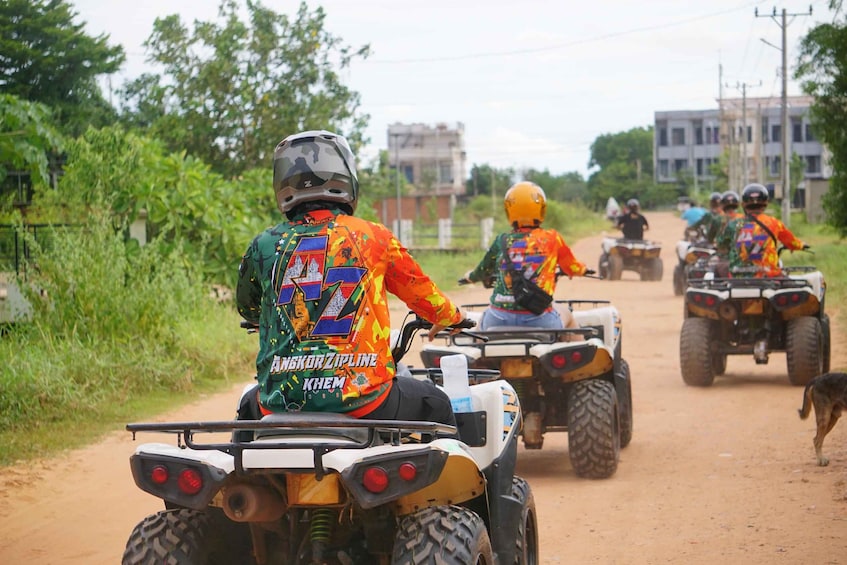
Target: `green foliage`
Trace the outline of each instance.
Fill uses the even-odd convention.
[[[354,58],[368,56],[368,46],[352,49],[325,29],[325,12],[319,7],[312,12],[302,2],[295,17],[279,14],[256,1],[247,0],[243,9],[236,0],[222,0],[216,22],[196,21],[190,31],[177,15],[156,19],[152,33],[145,44],[149,53],[148,61],[162,66],[162,76],[145,75],[126,86],[123,92],[123,112],[128,123],[148,130],[155,136],[164,140],[172,151],[184,151],[210,164],[218,172],[230,177],[252,168],[270,167],[275,144],[288,134],[307,129],[328,129],[346,133],[353,146],[359,144],[368,116],[357,114],[360,96],[343,84],[339,71],[349,67]],[[248,22],[241,21],[239,13],[246,13]]]
[[[561,175],[553,175],[546,169],[542,171],[531,169],[524,172],[524,178],[528,181],[533,182],[542,187],[549,201],[566,201],[570,202],[585,201],[588,195],[587,188],[587,183],[580,173],[576,172],[572,172]]]
[[[27,101],[8,94],[0,94],[0,183],[5,177],[8,170],[28,171],[35,183],[48,184],[48,153],[55,153],[61,149],[62,138],[53,125],[49,108],[41,104]]]
[[[73,10],[71,4],[63,0],[6,0],[0,4],[0,81],[4,92],[32,102],[42,103],[54,109],[58,123],[64,132],[73,135],[80,133],[89,125],[101,126],[114,121],[116,113],[104,99],[96,82],[97,76],[117,72],[125,59],[122,47],[107,45],[108,36],[91,37],[84,33],[84,24],[75,22],[77,14]]]
[[[656,205],[674,202],[678,193],[678,188],[664,185],[656,185],[653,181],[653,127],[644,128],[639,127],[615,134],[605,134],[598,137],[591,146],[590,167],[600,167],[588,178],[588,203],[596,208],[603,207],[609,198],[613,197],[620,202],[632,198],[638,198],[644,208],[649,208]]]
[[[802,40],[795,77],[801,79],[804,91],[814,97],[810,112],[816,135],[828,148],[831,155],[830,162],[833,172],[828,193],[824,198],[824,205],[827,215],[827,222],[836,228],[841,235],[847,235],[847,113],[845,109],[847,105],[847,21],[843,14],[839,15],[840,2],[832,1],[830,5],[836,16],[831,23],[822,23],[811,29]]]
[[[497,169],[487,164],[481,165],[472,165],[470,176],[466,183],[466,191],[469,196],[487,195],[491,195],[493,190],[495,195],[499,195],[501,199],[506,190],[513,184],[513,180],[515,176],[515,172],[512,168],[504,169]]]
[[[828,309],[841,308],[847,298],[847,287],[839,283],[847,279],[847,246],[835,228],[824,224],[809,224],[803,213],[793,213],[791,220],[791,230],[799,238],[810,245],[813,255],[806,252],[782,252],[781,259],[785,265],[814,265],[823,273],[825,278],[829,283],[827,287],[827,305]]]

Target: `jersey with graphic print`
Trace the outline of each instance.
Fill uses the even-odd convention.
[[[511,289],[511,280],[503,249],[504,241],[515,269],[522,271],[527,278],[531,279],[548,294],[552,295],[556,285],[556,266],[568,277],[585,275],[586,266],[577,260],[557,230],[536,228],[522,228],[496,238],[479,264],[469,275],[470,281],[482,281],[494,276],[493,290],[490,302],[493,306],[507,310],[524,311],[516,305]]]
[[[265,231],[254,239],[242,259],[236,293],[238,311],[243,318],[259,325],[259,351],[256,362],[260,405],[273,412],[306,410],[348,413],[354,416],[364,416],[376,406],[370,403],[387,395],[396,370],[390,351],[390,319],[386,291],[395,295],[422,318],[439,325],[450,325],[462,321],[460,311],[435,285],[401,244],[387,228],[334,210],[317,210],[302,215]]]
[[[737,276],[775,277],[783,275],[779,265],[777,241],[787,248],[793,250],[802,249],[804,244],[789,231],[780,220],[764,213],[756,216],[746,215],[733,220],[725,231],[724,239],[731,237],[733,241],[729,248],[729,260],[730,270]],[[747,273],[744,268],[755,267],[752,272]]]

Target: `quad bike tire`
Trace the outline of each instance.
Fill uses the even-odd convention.
[[[621,358],[619,373],[623,379],[616,379],[616,389],[619,412],[620,447],[624,448],[628,446],[632,439],[633,433],[633,408],[630,369],[627,361]]]
[[[610,477],[616,472],[620,454],[620,434],[617,396],[612,383],[598,379],[589,379],[572,383],[568,401],[568,441],[570,462],[577,475],[584,478],[601,479]]]
[[[823,340],[824,356],[822,373],[828,373],[831,369],[831,331],[829,315],[825,314],[821,316],[820,320],[823,336]]]
[[[652,259],[650,265],[651,281],[661,281],[663,277],[663,262],[661,258],[657,257]]]
[[[803,316],[789,321],[786,330],[786,352],[788,377],[791,384],[797,386],[804,386],[813,378],[823,373],[825,354],[823,328],[818,318],[810,316]]]
[[[127,542],[122,558],[122,565],[149,565],[161,563],[171,565],[225,565],[233,563],[254,563],[249,549],[222,535],[211,512],[180,508],[158,512],[145,518],[135,526]],[[238,551],[240,545],[243,551]]]
[[[598,261],[598,276],[604,279],[609,278],[609,254],[603,253],[600,257]]]
[[[674,269],[673,278],[673,288],[675,296],[680,296],[684,294],[685,286],[685,277],[684,268],[682,264],[677,264]]]
[[[610,255],[608,260],[609,268],[609,280],[621,280],[624,264],[623,258],[618,255]]]
[[[727,353],[713,353],[711,357],[712,370],[715,376],[723,375],[726,371],[727,363]]]
[[[689,386],[709,387],[713,384],[715,373],[710,349],[713,331],[713,324],[711,320],[695,317],[689,317],[684,320],[680,336],[680,367],[683,380]]]
[[[522,510],[521,520],[517,534],[516,540],[514,565],[539,565],[539,552],[537,522],[537,518],[534,498],[527,481],[519,477],[513,477],[511,497],[520,502]]]
[[[487,529],[481,516],[466,508],[452,505],[426,508],[403,518],[395,536],[391,564],[399,565],[494,565],[494,555]]]

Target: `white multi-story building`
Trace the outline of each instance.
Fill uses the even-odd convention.
[[[467,173],[466,155],[464,143],[464,126],[461,122],[451,126],[441,122],[433,127],[422,123],[408,124],[396,123],[388,126],[388,143],[389,163],[392,168],[399,167],[408,182],[414,186],[416,194],[429,194],[460,195],[465,193],[465,181]]]
[[[737,191],[751,181],[781,188],[782,137],[781,102],[780,97],[764,98],[748,98],[723,99],[718,109],[706,110],[656,111],[654,121],[654,169],[656,182],[663,183],[677,182],[680,171],[687,171],[700,186],[706,186],[713,177],[709,168],[726,153],[730,186]],[[805,96],[788,97],[789,137],[789,152],[800,156],[805,162],[804,180],[828,179],[831,175],[826,148],[814,137],[809,118],[809,108],[813,98]]]

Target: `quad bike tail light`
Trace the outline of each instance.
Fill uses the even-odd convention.
[[[713,309],[717,306],[719,301],[714,295],[706,293],[696,292],[690,292],[689,295],[689,300],[694,304],[698,306]]]
[[[374,466],[365,470],[362,476],[362,483],[365,489],[376,494],[383,492],[389,485],[389,479],[388,472],[383,468],[379,466]]]
[[[777,310],[784,310],[805,303],[809,298],[809,294],[806,292],[791,292],[787,293],[781,293],[774,297],[773,296],[772,303]]]
[[[201,474],[196,470],[192,468],[185,468],[178,474],[177,484],[180,490],[184,493],[190,495],[196,494],[202,490],[204,482]]]
[[[205,508],[227,476],[226,472],[213,466],[205,465],[174,457],[145,454],[136,454],[130,457],[130,464],[134,480],[140,489],[162,499],[188,508],[199,509]]]
[[[417,491],[435,482],[440,475],[447,461],[448,453],[444,451],[427,449],[423,451],[410,451],[386,454],[364,459],[342,472],[341,477],[346,488],[351,492],[364,508],[372,508]]]
[[[596,351],[596,345],[587,344],[581,347],[557,351],[549,354],[541,358],[542,364],[552,376],[559,377],[568,372],[586,366],[594,360]]]

